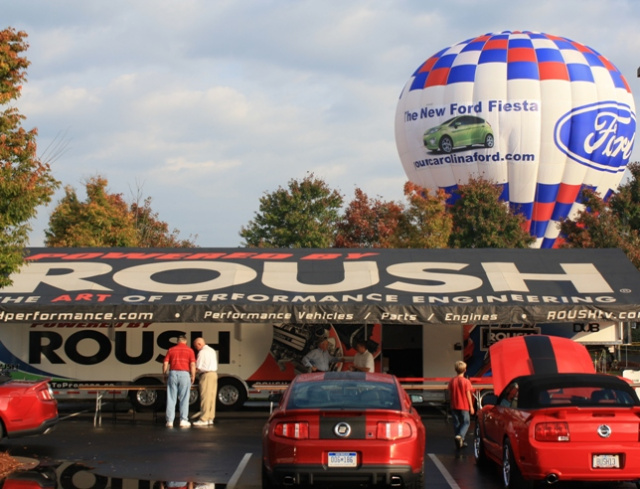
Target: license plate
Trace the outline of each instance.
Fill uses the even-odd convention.
[[[602,455],[593,455],[592,462],[592,468],[620,468],[619,457],[618,455],[600,454]]]
[[[329,452],[328,457],[328,467],[357,467],[357,452]]]

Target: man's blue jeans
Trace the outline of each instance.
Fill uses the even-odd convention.
[[[464,439],[470,425],[470,414],[468,410],[464,410],[452,409],[452,416],[454,431],[455,436],[460,436]]]
[[[170,370],[167,382],[167,394],[166,417],[167,423],[172,423],[175,417],[176,401],[180,402],[179,403],[180,420],[188,421],[189,405],[189,396],[191,384],[191,377],[189,372],[185,371],[178,371]]]

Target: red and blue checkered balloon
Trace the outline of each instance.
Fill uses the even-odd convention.
[[[474,177],[480,177],[502,186],[502,199],[526,217],[530,232],[536,239],[535,247],[553,248],[559,235],[559,220],[574,216],[582,209],[581,190],[589,187],[606,199],[618,188],[632,152],[636,125],[635,106],[628,83],[617,68],[596,50],[566,38],[542,33],[508,31],[479,36],[439,51],[419,66],[402,90],[397,108],[395,126],[397,147],[405,171],[410,181],[429,189],[443,188],[455,199],[454,189]]]

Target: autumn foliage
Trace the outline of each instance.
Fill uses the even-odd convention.
[[[188,240],[180,240],[176,230],[170,232],[167,224],[159,219],[157,214],[151,208],[151,199],[147,197],[142,204],[136,202],[128,204],[121,194],[110,193],[107,188],[108,182],[106,178],[97,175],[86,182],[86,200],[79,199],[74,188],[68,185],[65,189],[65,194],[51,214],[48,228],[45,232],[46,245],[53,247],[195,247],[194,243]]]
[[[0,103],[5,107],[0,114],[0,286],[7,286],[10,282],[9,275],[18,269],[23,262],[24,248],[28,243],[29,221],[35,217],[39,206],[48,203],[59,184],[51,175],[49,164],[38,158],[36,141],[37,129],[25,130],[21,125],[25,117],[19,113],[18,108],[6,105],[19,98],[29,62],[22,54],[27,50],[26,33],[9,28],[0,32]]]

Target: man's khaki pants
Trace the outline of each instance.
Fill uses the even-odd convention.
[[[200,419],[204,421],[211,421],[215,419],[216,402],[217,392],[217,379],[218,377],[217,372],[207,372],[200,375],[199,382],[201,413]]]

